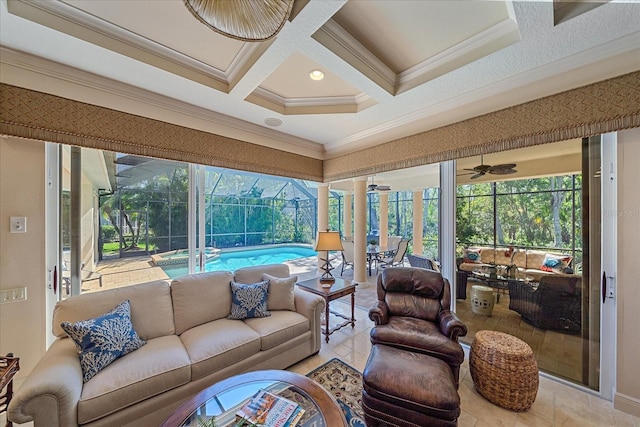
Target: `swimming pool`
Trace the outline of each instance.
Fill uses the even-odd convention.
[[[301,246],[278,246],[276,247],[271,247],[224,252],[223,251],[217,259],[207,261],[205,265],[205,271],[234,271],[242,267],[280,263],[294,259],[317,256],[317,252],[310,248]],[[161,267],[170,278],[176,278],[180,276],[188,274],[188,266],[164,265]]]

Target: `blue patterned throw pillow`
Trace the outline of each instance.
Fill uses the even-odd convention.
[[[228,319],[239,320],[250,318],[267,317],[271,315],[267,308],[269,282],[265,281],[254,284],[242,284],[231,281],[232,301],[231,313]]]
[[[61,327],[74,342],[77,348],[83,374],[83,381],[87,382],[100,371],[118,358],[143,346],[147,342],[139,338],[131,322],[130,301],[126,300],[107,313],[92,319],[85,320],[74,323],[66,322],[61,323]]]
[[[565,273],[570,264],[572,260],[572,257],[568,255],[546,254],[545,258],[540,268],[540,270],[548,272],[559,273]]]

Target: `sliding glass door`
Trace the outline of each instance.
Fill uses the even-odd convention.
[[[615,330],[613,319],[615,299],[612,291],[603,295],[602,281],[615,282],[615,254],[615,218],[606,215],[607,206],[615,206],[615,143],[615,135],[605,135],[543,146],[511,151],[508,155],[520,173],[493,177],[483,181],[475,178],[457,186],[457,251],[460,273],[457,279],[467,280],[466,299],[457,299],[457,311],[469,328],[469,334],[461,340],[470,345],[476,332],[485,329],[501,331],[519,337],[530,345],[542,372],[576,385],[601,393],[603,397],[610,398]],[[492,305],[492,310],[481,310],[476,307],[492,292],[494,297],[486,303]],[[556,159],[550,159],[547,152],[557,150]],[[514,276],[506,273],[512,265],[516,267]],[[491,292],[482,297],[481,289],[491,288]]]

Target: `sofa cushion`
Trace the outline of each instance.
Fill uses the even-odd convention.
[[[234,281],[241,283],[250,284],[259,282],[263,280],[262,277],[264,273],[277,277],[285,278],[290,276],[290,272],[289,267],[285,264],[270,264],[268,265],[255,266],[242,268],[235,271]]]
[[[190,381],[190,361],[187,353],[179,337],[172,335],[148,340],[146,345],[137,350],[118,359],[84,384],[78,406],[78,424],[88,423],[176,387],[186,384]]]
[[[232,273],[227,271],[211,272],[187,275],[173,280],[171,284],[171,295],[173,302],[173,311],[176,333],[178,335],[191,328],[215,320],[225,318],[230,314],[231,304],[231,290],[229,285],[233,278]]]
[[[82,294],[64,300],[57,303],[53,314],[52,328],[55,336],[60,337],[66,336],[60,325],[64,321],[73,323],[98,316],[106,312],[125,300],[129,300],[131,308],[131,320],[134,328],[141,339],[146,340],[163,336],[175,334],[173,308],[169,285],[166,281],[162,280],[129,286]]]
[[[269,310],[286,310],[295,311],[295,306],[294,291],[295,285],[298,279],[298,276],[292,276],[285,278],[278,278],[264,272],[262,279],[268,281],[269,285],[268,293],[267,308]]]
[[[180,336],[191,361],[191,369],[192,381],[206,376],[214,372],[235,364],[260,351],[260,335],[242,321],[237,320],[220,319],[189,329]]]
[[[74,342],[77,348],[83,374],[83,381],[87,382],[100,371],[117,359],[143,346],[146,342],[139,338],[131,322],[130,303],[127,299],[108,312],[98,317],[74,323],[62,322],[61,326]]]
[[[539,270],[548,252],[536,250],[526,250],[526,269],[534,269]]]
[[[260,345],[260,350],[267,350],[290,340],[310,330],[309,320],[301,314],[285,310],[273,311],[271,317],[267,318],[253,319],[246,319],[244,322],[260,335],[261,342]]]
[[[269,282],[265,281],[253,284],[244,284],[238,283],[231,281],[232,298],[231,313],[227,318],[234,320],[241,320],[249,318],[260,318],[272,315],[267,309],[267,305]]]
[[[451,365],[460,365],[464,360],[464,352],[460,344],[444,335],[440,332],[437,325],[432,322],[410,317],[392,316],[387,324],[377,326],[371,330],[370,337],[372,344],[384,344],[410,351],[430,355],[442,360]]]

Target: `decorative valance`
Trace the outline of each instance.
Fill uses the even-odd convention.
[[[361,176],[467,157],[606,133],[640,126],[640,71],[549,96],[456,123],[395,140],[370,148],[324,160],[324,182]]]
[[[460,158],[611,132],[640,126],[640,71],[628,74],[522,104],[323,161],[214,134],[5,84],[0,85],[0,133],[13,136],[221,167],[326,182]]]
[[[322,160],[312,158],[185,127],[43,93],[3,84],[0,87],[0,134],[98,149],[221,167],[294,178],[322,181]]]

